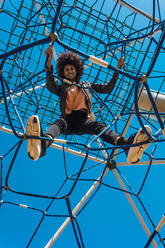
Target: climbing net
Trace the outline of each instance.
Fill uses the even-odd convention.
[[[17,1],[5,0],[1,2],[0,47],[0,79],[1,83],[0,94],[0,116],[1,144],[0,159],[1,163],[0,182],[0,197],[1,233],[7,232],[2,241],[5,247],[51,247],[56,241],[56,247],[63,247],[67,245],[71,247],[107,247],[107,243],[113,247],[131,247],[134,240],[134,247],[149,247],[152,243],[154,247],[165,247],[164,216],[161,208],[164,203],[163,178],[165,160],[163,149],[165,131],[164,127],[165,105],[165,75],[162,60],[164,52],[164,40],[165,34],[164,21],[161,17],[161,7],[158,1],[154,1],[150,15],[121,0],[114,1],[104,0],[87,1],[74,0],[30,1],[25,0]],[[50,93],[45,86],[46,77],[44,67],[45,62],[44,51],[51,41],[54,45],[54,69],[56,59],[61,51],[73,51],[81,56],[85,66],[83,80],[87,80],[91,83],[98,82],[103,84],[109,80],[115,71],[119,72],[118,81],[111,95],[104,95],[91,92],[93,97],[92,105],[96,120],[103,122],[110,128],[123,135],[129,135],[136,132],[141,126],[146,133],[145,124],[150,125],[154,131],[152,136],[148,134],[151,144],[144,154],[142,160],[130,167],[120,146],[115,147],[104,142],[100,138],[86,135],[80,136],[75,135],[62,136],[53,143],[46,156],[36,162],[31,161],[26,155],[26,144],[25,123],[31,115],[38,114],[44,131],[60,116],[59,99]],[[139,223],[131,222],[132,210],[126,210],[131,205],[144,230],[140,230]],[[125,66],[122,70],[116,69],[117,61],[121,56],[125,56]],[[110,239],[107,233],[108,229],[111,234]],[[57,240],[63,230],[62,238]],[[53,76],[57,77],[56,70]],[[156,201],[156,207],[152,207]]]

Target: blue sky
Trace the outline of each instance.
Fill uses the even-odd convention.
[[[144,247],[148,238],[138,219],[123,192],[114,189],[108,186],[121,188],[113,172],[111,171],[104,177],[104,183],[84,210],[78,215],[77,219],[81,232],[83,238],[84,246],[89,248],[94,247],[113,247],[118,248],[123,247],[132,248],[130,247],[139,248]],[[27,148],[27,142],[23,141],[15,161],[8,180],[9,187],[14,191],[23,192],[30,194],[42,195],[51,197],[55,195],[62,184],[66,177],[65,165],[63,152],[53,148],[49,148],[45,157],[34,162],[29,159],[26,152]],[[45,199],[17,194],[7,191],[3,188],[2,200],[9,203],[2,204],[0,208],[0,247],[5,248],[19,248],[26,247],[43,215],[40,210],[45,211],[50,203],[51,199]],[[140,195],[140,198],[156,226],[164,213],[165,200],[164,193],[165,183],[164,178],[165,172],[165,168],[164,164],[157,164],[151,166],[147,179]],[[88,160],[85,168],[92,168],[83,172],[81,179],[77,184],[69,198],[72,210],[86,193],[103,171],[104,165]],[[44,219],[29,247],[33,248],[44,247],[61,225],[66,217],[49,217],[44,217]],[[138,193],[148,168],[148,166],[139,164],[135,166],[119,166],[120,171],[134,191]],[[58,239],[53,247],[78,247],[75,238],[71,222],[65,229]],[[13,135],[0,131],[0,155],[3,156],[20,140]],[[66,168],[68,175],[73,175],[78,172],[84,160],[77,156],[65,152]],[[68,210],[66,204],[66,199],[54,201],[47,214],[52,215],[68,215]],[[147,150],[148,155],[143,158],[149,159],[149,155],[156,149],[154,156],[164,158],[164,142],[160,142],[157,147],[152,143]],[[5,186],[5,180],[15,149],[10,154],[4,157],[2,161],[3,168],[2,172],[3,182]],[[141,8],[152,15],[152,1],[136,1],[130,0],[129,3]],[[132,196],[134,201],[151,233],[154,230],[150,222],[136,197]],[[155,74],[160,75],[160,72],[164,72],[164,55],[163,51],[160,55],[154,68]],[[149,79],[149,85],[151,89],[158,90],[161,86],[161,91],[165,92],[165,88],[162,84],[162,78],[160,79]],[[73,184],[73,180],[68,180],[60,193],[60,197],[66,195],[71,189]],[[1,29],[10,25],[10,20],[6,14],[1,15]],[[30,65],[27,66],[28,70],[35,68],[35,60],[37,61],[38,55],[35,51],[31,56]],[[136,116],[132,120],[128,133],[131,133],[135,126],[139,127]],[[1,54],[6,45],[9,36],[7,34],[2,43],[2,37],[0,44]],[[163,0],[160,1],[162,20],[164,19],[164,11],[165,5]],[[126,162],[126,157],[122,154],[117,158],[117,162]],[[94,67],[91,71],[90,79],[94,78],[98,69]],[[44,63],[44,55],[42,51],[41,56],[41,62],[38,70],[43,69],[41,65]],[[139,26],[145,25],[144,19],[139,15]],[[159,128],[158,123],[150,122],[155,127],[154,131],[154,135]],[[160,231],[161,236],[165,238],[165,224]],[[106,77],[106,70],[102,70],[100,79]],[[54,47],[58,54],[61,48],[55,43]],[[17,37],[12,37],[11,42],[17,44]],[[103,12],[108,13],[108,5],[105,4]],[[28,205],[30,208],[19,207],[18,204]],[[156,241],[159,247],[163,247],[156,236]],[[75,140],[82,141],[84,137],[76,137]],[[27,105],[31,112],[35,106]],[[45,128],[47,119],[43,119],[43,124]],[[6,8],[12,6],[5,1]],[[17,1],[12,1],[13,5],[16,6]],[[97,9],[101,6],[98,0]],[[49,96],[49,92],[46,91],[45,95]],[[142,57],[138,57],[139,64]],[[116,60],[111,62],[115,66]],[[147,69],[147,63],[143,69]],[[5,69],[6,71],[9,65],[6,65]],[[91,69],[87,68],[87,74]],[[48,45],[41,48],[44,50]],[[5,116],[4,122],[8,121]],[[158,33],[156,39],[160,38]],[[11,89],[12,85],[13,77],[11,80]],[[23,120],[24,126],[26,118]],[[49,107],[54,106],[50,103]],[[0,114],[2,123],[2,114]],[[13,120],[14,116],[11,112]]]

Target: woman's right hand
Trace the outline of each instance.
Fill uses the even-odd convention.
[[[49,69],[51,69],[52,60],[53,56],[53,47],[50,43],[49,46],[45,51],[45,57],[47,58],[48,55],[48,59],[46,65],[48,68]]]

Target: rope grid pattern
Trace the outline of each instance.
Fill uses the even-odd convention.
[[[164,143],[165,128],[164,128],[165,108],[158,106],[159,97],[165,98],[165,75],[161,65],[156,67],[160,57],[164,52],[163,44],[165,36],[164,20],[161,20],[161,10],[158,1],[153,1],[153,19],[132,6],[127,5],[125,1],[111,1],[111,6],[108,5],[108,0],[97,0],[93,1],[79,0],[73,0],[67,1],[61,0],[43,1],[39,0],[33,1],[22,0],[18,3],[3,0],[1,6],[0,16],[5,20],[1,23],[0,30],[1,37],[0,42],[0,79],[1,83],[0,94],[0,130],[15,134],[16,140],[15,145],[9,144],[9,150],[0,155],[0,211],[9,207],[22,208],[27,211],[33,212],[33,216],[37,216],[36,221],[33,226],[22,247],[35,247],[35,241],[39,236],[40,230],[48,218],[63,220],[66,225],[71,221],[75,247],[87,247],[83,237],[84,233],[79,224],[79,219],[90,206],[101,190],[106,190],[125,193],[127,197],[135,200],[139,207],[144,213],[144,217],[150,228],[151,234],[146,226],[143,218],[136,213],[148,237],[146,243],[142,245],[148,248],[151,243],[156,248],[156,241],[161,247],[165,247],[165,238],[157,226],[157,223],[147,209],[143,200],[143,191],[154,164],[165,164],[164,154],[159,154],[159,149]],[[145,124],[151,125],[153,132],[153,136],[147,133],[152,143],[144,154],[143,160],[137,164],[144,165],[142,177],[139,182],[129,183],[125,171],[119,166],[130,165],[125,160],[125,156],[120,146],[113,146],[108,144],[100,139],[100,134],[96,137],[71,135],[62,137],[63,141],[61,145],[57,142],[52,145],[61,150],[58,154],[61,162],[59,178],[54,179],[49,194],[46,190],[36,187],[32,193],[28,188],[18,185],[13,179],[15,173],[22,173],[21,177],[25,179],[26,174],[34,173],[26,167],[24,172],[19,163],[18,158],[23,160],[20,154],[26,142],[25,124],[30,115],[38,114],[44,131],[60,116],[59,99],[50,93],[45,86],[46,77],[44,67],[45,62],[44,51],[51,41],[54,45],[56,58],[60,52],[70,50],[80,55],[85,65],[83,80],[87,80],[92,83],[96,82],[103,84],[111,78],[114,71],[119,71],[119,78],[113,92],[109,95],[101,95],[91,90],[93,98],[92,105],[96,120],[103,122],[110,128],[123,135],[136,132],[141,126],[146,133]],[[140,95],[143,91],[148,96],[149,108],[144,110],[140,105]],[[125,66],[123,70],[116,69],[117,61],[121,55],[125,57]],[[59,234],[56,234],[45,247],[51,247]],[[71,159],[76,162],[76,168],[72,168]],[[83,158],[78,158],[73,155],[68,155],[68,151]],[[53,158],[53,150],[46,155]],[[30,198],[35,199],[35,205],[31,204]],[[41,241],[39,247],[46,245]],[[154,18],[158,11],[159,18]],[[164,215],[161,223],[165,222]],[[10,27],[6,25],[8,19]],[[56,70],[54,76],[57,77]],[[116,177],[118,182],[114,182]]]

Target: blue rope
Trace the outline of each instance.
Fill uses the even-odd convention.
[[[9,97],[15,112],[17,116],[18,120],[20,124],[24,134],[25,134],[25,130],[24,125],[18,111],[15,103],[14,102],[12,96],[11,98],[11,94],[9,94]],[[4,80],[4,81],[7,87],[7,83],[5,79]]]
[[[54,33],[55,32],[55,28],[56,24],[60,11],[61,8],[64,0],[60,0],[58,4],[55,16],[52,23],[51,33]]]
[[[132,5],[127,3],[127,2],[123,0],[120,1],[122,5],[122,2],[127,5],[129,5],[127,6],[135,10],[135,12],[137,12],[148,18],[152,20],[150,16],[146,15],[145,13],[141,11],[137,8],[133,6]],[[156,20],[155,19],[155,21],[156,21]]]
[[[148,85],[147,83],[144,83],[144,85],[147,91],[148,95],[149,98],[151,103],[154,110],[159,123],[161,128],[162,128],[162,131],[164,129],[164,125],[159,113],[157,109],[156,104],[153,98]]]
[[[158,57],[162,46],[165,39],[165,29],[164,27],[161,35],[161,36],[159,40],[158,46],[156,48],[153,56],[152,59],[150,66],[147,73],[146,74],[147,78],[149,76],[152,71],[156,61]]]
[[[152,140],[153,139],[152,137],[146,129],[140,117],[140,115],[138,105],[138,91],[139,87],[138,86],[139,82],[138,79],[135,83],[135,93],[134,98],[135,110],[137,118],[143,130],[147,135],[149,138],[150,139]]]
[[[49,43],[51,40],[51,39],[52,38],[48,37],[31,43],[30,44],[22,45],[17,48],[14,49],[10,51],[0,55],[0,59],[4,59],[10,56],[18,53],[24,50],[28,50],[27,49],[35,46]]]
[[[8,119],[10,125],[12,130],[16,137],[21,138],[23,137],[17,133],[13,124],[12,123],[10,116],[10,112],[8,107],[7,98],[4,85],[4,80],[2,75],[0,75],[0,79],[2,87],[3,94],[4,98],[5,108],[6,106],[6,111]]]
[[[80,244],[78,237],[74,223],[74,217],[73,217],[71,208],[70,201],[68,197],[66,197],[66,201],[69,214],[73,229],[77,244],[79,248],[83,247],[84,248],[84,247],[83,243],[81,246],[81,242]]]

